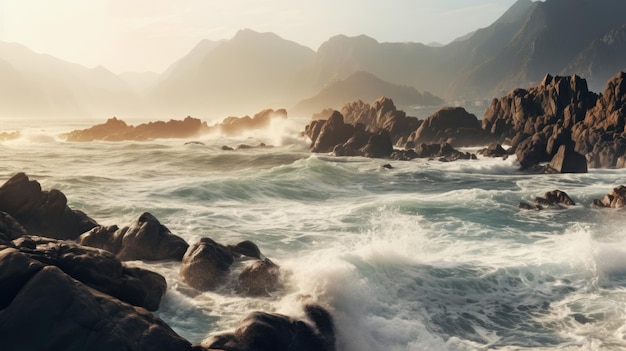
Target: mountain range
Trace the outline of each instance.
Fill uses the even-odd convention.
[[[190,115],[205,119],[216,119],[231,114],[250,114],[265,108],[284,108],[305,115],[327,108],[338,108],[349,101],[360,99],[370,102],[382,95],[392,98],[400,108],[409,111],[416,105],[435,105],[489,100],[518,87],[525,88],[538,83],[545,74],[562,75],[577,74],[586,78],[592,91],[601,91],[607,79],[626,67],[626,1],[604,0],[519,0],[490,26],[473,31],[445,45],[413,43],[381,43],[365,35],[350,37],[340,34],[327,40],[316,51],[272,33],[259,33],[248,29],[240,30],[232,39],[217,41],[203,40],[186,55],[175,62],[163,73],[127,73],[116,75],[103,67],[89,68],[32,51],[18,44],[0,42],[0,116],[30,117],[51,116],[108,118],[112,116],[154,118],[178,118]]]

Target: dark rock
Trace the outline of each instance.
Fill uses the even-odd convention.
[[[0,211],[0,234],[4,234],[5,238],[9,240],[13,240],[28,234],[26,230],[17,220],[7,213]]]
[[[232,252],[245,256],[260,259],[262,258],[261,252],[257,245],[251,241],[247,240],[240,242],[235,245],[228,245],[227,248]]]
[[[528,90],[517,89],[499,99],[494,99],[486,112],[482,122],[482,128],[500,141],[509,140],[519,157],[521,152],[522,157],[521,162],[522,168],[529,168],[541,162],[549,162],[563,146],[585,156],[587,161],[587,167],[598,168],[626,167],[626,139],[624,135],[626,108],[626,73],[620,72],[608,81],[605,91],[600,96],[589,91],[585,80],[577,76],[563,77],[547,75],[541,84]],[[528,139],[536,137],[539,133],[541,142],[535,139],[530,143]],[[575,156],[577,164],[582,164],[580,156]],[[582,166],[573,168],[581,172]]]
[[[540,163],[546,162],[550,161],[550,155],[546,153],[547,142],[543,133],[537,133],[531,138],[527,138],[516,147],[515,153],[521,170],[526,170]]]
[[[385,97],[380,97],[372,106],[360,100],[348,103],[341,108],[341,112],[344,117],[344,121],[355,125],[360,123],[364,125],[369,132],[375,132],[382,129],[388,132],[392,142],[392,145],[399,144],[401,140],[406,140],[410,133],[416,130],[423,122],[415,117],[406,116],[404,111],[397,110],[392,100]]]
[[[543,197],[536,197],[534,202],[538,205],[545,206],[557,206],[561,205],[572,206],[576,203],[570,198],[568,194],[562,191],[558,190],[554,190],[545,193]]]
[[[518,208],[525,210],[541,210],[544,208],[540,205],[536,205],[530,204],[526,202],[521,202],[518,204]]]
[[[472,146],[485,145],[489,135],[484,132],[478,119],[475,115],[469,113],[464,109],[460,107],[447,107],[439,110],[425,120],[411,137],[407,141],[415,144],[422,143],[430,144],[435,143],[448,143],[455,147],[464,146]]]
[[[285,315],[255,312],[243,319],[234,333],[218,335],[203,341],[202,346],[212,349],[228,351],[242,351],[246,350],[263,351],[336,351],[334,329],[332,318],[326,310],[316,305],[309,305],[304,307],[308,320],[295,320]]]
[[[616,208],[620,208],[626,206],[626,186],[620,185],[612,190],[609,194],[605,195],[602,200],[597,199],[593,201],[594,205],[599,207]]]
[[[390,156],[393,151],[393,145],[388,131],[381,129],[374,132],[366,130],[365,124],[359,123],[355,125],[344,123],[342,113],[335,111],[327,121],[314,121],[306,127],[305,133],[312,140],[311,149],[312,152],[332,152],[336,156],[358,156],[378,158],[385,158]]]
[[[381,166],[382,168],[389,169],[394,169],[394,167],[390,164],[385,164]]]
[[[369,138],[365,146],[363,146],[360,150],[363,156],[373,158],[385,158],[390,156],[393,151],[393,147],[389,133],[383,129],[369,136]]]
[[[574,206],[575,202],[570,198],[568,194],[562,191],[558,190],[554,190],[545,193],[543,197],[536,197],[534,200],[534,204],[530,204],[525,202],[521,202],[518,206],[520,209],[531,210],[541,210],[547,207],[561,207],[562,205],[569,206]]]
[[[14,241],[15,247],[30,259],[37,261],[44,265],[54,265],[70,276],[88,286],[115,297],[130,304],[143,307],[149,310],[157,310],[167,287],[165,279],[159,274],[137,268],[130,268],[125,266],[109,252],[79,245],[71,242],[47,238],[30,236],[24,236]]]
[[[478,151],[478,155],[479,154],[486,157],[508,157],[509,154],[508,151],[503,148],[500,144],[496,143],[492,143],[486,148]]]
[[[277,265],[267,258],[262,260],[257,260],[245,267],[238,277],[238,286],[237,290],[244,295],[253,296],[264,296],[268,295],[279,287],[280,269]]]
[[[568,147],[565,145],[561,145],[558,151],[551,161],[549,166],[555,170],[560,173],[587,173],[587,160],[584,155],[574,151],[573,147]]]
[[[117,226],[105,227],[97,227],[81,235],[77,240],[80,244],[100,248],[108,251],[114,254],[120,259],[124,261],[135,260],[143,260],[152,261],[172,259],[175,260],[181,260],[189,245],[181,238],[171,233],[168,228],[161,224],[154,216],[149,213],[143,213],[136,222],[127,227],[119,228]]]
[[[59,239],[75,239],[81,234],[97,226],[96,222],[80,211],[73,210],[67,206],[67,199],[63,193],[55,189],[48,191],[42,191],[41,186],[37,181],[30,181],[27,175],[19,172],[0,187],[0,210],[9,214],[14,218],[25,228],[28,233]]]
[[[193,288],[203,291],[212,290],[224,283],[229,273],[231,265],[234,263],[234,257],[232,252],[226,247],[217,243],[211,239],[205,237],[195,244],[189,247],[182,260],[180,271],[180,275],[183,281]]]
[[[232,147],[225,145],[221,147],[221,150],[226,151],[234,151],[234,149]]]
[[[75,280],[55,266],[44,265],[15,249],[0,250],[0,334],[3,350],[174,350],[178,351],[191,350],[191,345],[159,319],[140,307],[134,307]]]
[[[322,153],[327,153],[332,151],[336,145],[341,145],[348,141],[353,135],[355,130],[353,125],[344,123],[343,116],[337,111],[335,111],[328,120],[324,121],[321,128],[317,139],[312,141],[311,152]]]

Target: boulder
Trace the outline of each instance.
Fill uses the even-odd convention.
[[[455,147],[485,145],[487,140],[488,134],[484,132],[478,119],[475,115],[469,113],[464,109],[460,107],[446,107],[439,110],[427,118],[414,133],[408,138],[407,142],[412,142],[416,145],[420,143],[432,144],[433,143],[448,143]]]
[[[305,308],[306,320],[297,320],[284,315],[261,312],[254,312],[242,320],[234,333],[224,334],[213,336],[202,342],[202,346],[212,350],[235,351],[253,350],[258,351],[336,351],[334,327],[332,319],[328,311],[317,305],[307,305]]]
[[[203,291],[213,290],[224,283],[229,275],[231,266],[234,262],[234,256],[231,250],[209,238],[204,237],[197,243],[189,247],[182,260],[180,271],[180,275],[183,281],[193,288]]]
[[[508,157],[509,153],[508,151],[503,148],[500,144],[496,143],[491,143],[488,147],[480,150],[477,153],[485,157],[504,157],[504,158]]]
[[[238,277],[238,285],[237,289],[239,293],[250,296],[267,296],[279,287],[280,275],[280,267],[267,258],[266,258],[261,260],[257,260],[245,267]]]
[[[551,161],[549,165],[552,169],[556,170],[559,173],[587,173],[587,160],[585,156],[575,151],[572,146],[561,145],[558,151]]]
[[[322,126],[316,139],[312,140],[311,151],[318,153],[328,153],[332,151],[336,145],[342,145],[353,136],[355,129],[353,125],[344,123],[343,116],[337,111],[335,111],[328,120],[322,122]]]
[[[3,350],[113,350],[154,350],[191,351],[191,345],[177,334],[162,321],[141,307],[134,307],[98,290],[89,287],[71,277],[56,266],[46,265],[13,248],[0,250],[0,336]]]
[[[137,268],[131,268],[126,266],[118,259],[109,252],[79,245],[71,242],[34,236],[25,236],[13,241],[14,247],[30,259],[45,265],[56,266],[66,274],[88,286],[115,297],[130,304],[143,307],[149,310],[157,310],[164,295],[167,287],[165,279],[157,273]]]
[[[543,197],[535,197],[534,204],[530,204],[525,202],[519,202],[518,208],[526,210],[542,210],[546,207],[555,207],[562,208],[562,206],[574,206],[575,202],[570,198],[568,194],[558,189],[546,192]]]
[[[80,244],[100,248],[108,251],[114,254],[123,261],[138,260],[154,261],[171,259],[180,261],[185,253],[189,245],[181,238],[171,233],[169,229],[163,225],[151,214],[146,212],[141,215],[136,222],[127,227],[119,228],[115,226],[103,227],[99,226],[81,235],[77,240]]]
[[[247,240],[240,242],[235,245],[228,245],[227,247],[231,252],[236,254],[253,258],[261,259],[262,255],[260,250],[254,242]]]
[[[96,222],[81,211],[73,210],[67,206],[67,200],[64,194],[58,190],[43,191],[40,184],[36,181],[31,181],[25,173],[17,173],[0,187],[0,210],[9,214],[19,222],[28,233],[53,238],[74,240],[81,234],[97,226]]]
[[[552,191],[546,192],[543,197],[536,197],[534,202],[538,205],[545,206],[560,206],[558,205],[572,206],[576,203],[570,198],[568,194],[564,192],[557,189]]]

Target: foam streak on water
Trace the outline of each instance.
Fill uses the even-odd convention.
[[[336,320],[339,350],[506,350],[569,349],[573,350],[626,349],[626,231],[623,211],[594,209],[589,203],[623,182],[622,170],[594,170],[582,175],[523,175],[515,170],[514,160],[485,159],[447,163],[432,161],[391,162],[393,170],[380,167],[388,161],[357,158],[337,158],[307,153],[305,143],[290,132],[288,139],[275,135],[250,135],[243,139],[224,139],[214,135],[198,139],[205,144],[185,144],[184,140],[106,143],[64,143],[47,130],[31,129],[22,139],[0,143],[0,179],[5,180],[20,170],[42,183],[43,189],[58,188],[67,195],[70,207],[82,210],[102,224],[126,225],[148,210],[175,233],[192,243],[205,235],[225,244],[251,239],[284,270],[285,288],[268,298],[242,298],[229,285],[217,292],[194,294],[178,278],[177,262],[131,263],[160,272],[168,279],[169,290],[158,314],[180,334],[196,343],[210,334],[232,329],[249,311],[262,310],[298,315],[304,302],[316,301],[329,309]],[[579,203],[563,210],[519,211],[517,204],[554,189],[564,190]],[[272,148],[222,152],[220,146],[262,142],[282,144]]]

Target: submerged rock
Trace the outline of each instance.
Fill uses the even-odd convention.
[[[562,205],[567,206],[574,206],[575,203],[570,197],[567,193],[557,189],[545,193],[543,197],[535,197],[534,204],[530,204],[525,202],[520,202],[517,208],[528,210],[541,210],[547,207],[561,207]]]
[[[25,173],[17,173],[0,187],[0,210],[9,214],[19,222],[28,233],[53,238],[74,240],[81,234],[97,226],[97,222],[80,211],[71,209],[67,204],[67,200],[64,194],[58,190],[43,191],[40,184],[36,181],[31,181]]]

